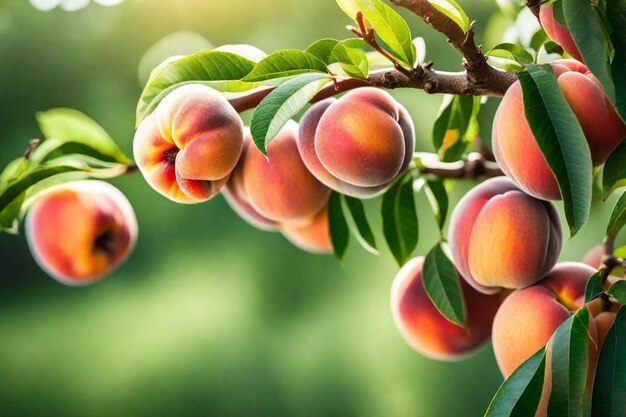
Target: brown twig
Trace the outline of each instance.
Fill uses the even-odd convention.
[[[428,153],[416,153],[415,158],[418,170],[422,173],[434,175],[440,178],[468,179],[489,178],[499,176],[503,174],[499,166],[496,162],[488,161],[479,152],[473,152],[468,155],[466,159],[454,162],[442,162],[436,154]]]
[[[39,144],[41,139],[35,138],[30,140],[28,146],[23,155],[24,159],[28,160]]]
[[[526,0],[525,2],[526,6],[536,17],[539,21],[539,15],[541,3],[541,0]]]
[[[625,265],[617,258],[613,254],[616,235],[613,233],[608,233],[603,240],[603,251],[602,264],[600,268],[601,274],[601,280],[602,284],[605,284],[611,272],[615,267],[620,266],[623,268]]]

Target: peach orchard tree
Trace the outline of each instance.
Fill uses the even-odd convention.
[[[279,230],[298,247],[316,253],[333,252],[341,261],[351,238],[374,254],[379,248],[361,200],[380,197],[383,238],[401,268],[391,288],[391,306],[395,323],[407,342],[421,354],[443,360],[460,359],[491,338],[499,367],[506,378],[486,412],[485,416],[626,416],[626,296],[624,248],[614,248],[615,238],[626,222],[626,192],[618,198],[607,225],[605,238],[584,263],[557,263],[563,240],[562,223],[552,201],[562,201],[569,236],[576,235],[590,217],[593,185],[600,184],[604,201],[626,183],[626,0],[527,0],[525,4],[543,26],[528,44],[502,43],[485,53],[474,39],[476,24],[454,0],[390,0],[396,7],[405,8],[444,36],[461,56],[464,72],[443,72],[425,58],[425,42],[411,37],[409,26],[393,7],[381,0],[336,0],[351,21],[348,40],[321,39],[303,50],[288,49],[266,54],[250,45],[232,45],[170,58],[154,69],[137,105],[133,162],[97,123],[76,110],[54,109],[37,115],[45,141],[32,140],[24,155],[11,162],[0,175],[0,229],[15,234],[26,215],[26,235],[35,259],[46,272],[68,285],[84,285],[109,273],[132,252],[136,236],[136,218],[124,195],[102,180],[140,170],[149,185],[169,199],[185,204],[200,203],[221,193],[240,216],[261,230]],[[409,87],[444,96],[442,108],[432,127],[432,140],[436,153],[416,153],[413,123],[406,109],[384,90]],[[418,242],[418,223],[414,195],[423,192],[428,196],[442,238],[424,257],[410,258]],[[503,97],[494,119],[491,152],[478,140],[478,112],[488,97]],[[452,181],[485,180],[465,195],[455,208],[449,207],[448,190]],[[244,127],[239,112],[255,108],[249,127]],[[298,123],[291,120],[305,110]]]

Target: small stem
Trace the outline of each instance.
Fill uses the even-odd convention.
[[[480,178],[488,178],[502,175],[502,171],[496,162],[488,161],[480,154],[476,152],[471,153],[463,160],[452,162],[442,162],[436,154],[428,153],[418,153],[413,154],[416,162],[418,170],[423,174],[430,174],[442,178],[467,179],[473,180]]]
[[[26,160],[30,159],[30,158],[32,154],[40,143],[40,139],[36,138],[29,140],[29,144],[23,155],[23,156]]]
[[[525,3],[527,7],[536,17],[539,21],[539,15],[541,3],[541,0],[526,0]]]
[[[139,171],[139,170],[138,166],[134,163],[131,163],[127,165],[124,174],[128,175],[133,174]]]
[[[615,267],[619,266],[624,267],[624,264],[617,258],[613,255],[616,236],[614,233],[608,233],[603,240],[603,251],[602,264],[600,269],[601,273],[601,280],[602,284],[605,284],[611,272]]]

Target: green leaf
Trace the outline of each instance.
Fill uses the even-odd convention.
[[[456,23],[463,31],[465,34],[470,28],[470,21],[468,17],[462,8],[457,4],[455,0],[428,0],[431,5],[436,9],[444,14]]]
[[[463,296],[457,274],[454,266],[442,249],[441,244],[437,244],[428,254],[425,259],[423,269],[423,281],[426,292],[428,296],[440,313],[450,321],[462,327],[465,327],[465,312]]]
[[[333,49],[339,42],[338,40],[329,38],[325,38],[317,41],[312,44],[305,49],[305,53],[306,52],[314,56],[318,59],[326,64],[331,64],[331,53]]]
[[[315,72],[327,73],[328,71],[325,63],[313,55],[307,52],[293,49],[288,50],[283,50],[272,53],[259,62],[249,74],[243,78],[243,81],[251,82],[255,82],[279,78],[291,77],[297,75]]]
[[[563,49],[560,45],[555,42],[551,41],[547,41],[549,42],[546,42],[542,45],[547,53],[551,54],[553,53],[561,55],[565,54]]]
[[[592,195],[592,164],[589,148],[580,124],[564,97],[550,66],[546,65],[530,65],[527,70],[518,74],[522,89],[525,115],[535,139],[550,168],[555,175],[564,203],[566,216],[572,237],[581,229],[589,217]]]
[[[383,227],[383,232],[387,243],[394,257],[399,265],[403,265],[408,259],[417,245],[419,231],[418,220],[415,205],[411,174],[407,174],[399,180],[384,194],[383,198],[381,211]]]
[[[601,279],[601,274],[598,270],[594,275],[591,276],[586,285],[585,292],[585,303],[586,303],[596,298],[602,294],[604,290],[602,286]]]
[[[19,227],[19,218],[22,205],[25,199],[25,193],[21,193],[9,204],[2,210],[0,212],[0,232],[4,232],[12,234],[17,234]]]
[[[626,305],[626,280],[622,280],[620,279],[611,285],[608,290],[607,293],[615,299],[622,305]]]
[[[493,49],[486,53],[486,55],[494,57],[503,58],[515,61],[522,65],[531,64],[534,62],[533,56],[529,52],[525,50],[522,46],[510,43],[503,43],[496,45]]]
[[[403,63],[412,68],[415,61],[416,53],[415,47],[412,42],[412,36],[408,25],[404,19],[394,10],[380,0],[354,0],[358,8],[372,25],[380,38],[390,49],[397,57]]]
[[[59,157],[75,154],[76,155],[86,155],[105,162],[118,162],[115,158],[109,155],[101,153],[100,151],[84,143],[71,141],[65,142],[52,138],[43,142],[33,153],[31,159],[35,163],[40,164]]]
[[[626,192],[624,192],[617,201],[612,211],[607,227],[607,234],[617,234],[623,227],[626,223]]]
[[[257,107],[252,117],[250,130],[254,141],[258,149],[264,154],[266,154],[266,148],[269,143],[278,133],[288,120],[301,110],[330,80],[327,74],[312,73],[301,75],[283,84],[275,89],[265,97]]]
[[[28,170],[31,165],[30,161],[23,157],[19,157],[9,163],[0,174],[0,188],[7,183],[17,178],[21,175]]]
[[[115,142],[99,124],[84,114],[76,110],[67,108],[56,108],[43,112],[38,112],[36,116],[41,130],[46,138],[55,140],[61,143],[73,142],[81,144],[94,150],[100,154],[105,160],[114,161],[124,164],[130,163],[130,159],[124,155],[124,154]],[[34,152],[40,151],[41,147]]]
[[[153,74],[143,90],[136,109],[136,126],[153,112],[162,99],[174,89],[184,84],[192,82],[208,85],[221,91],[231,91],[236,92],[258,87],[258,85],[251,83],[243,83],[239,81],[253,70],[256,63],[234,53],[214,51],[202,51],[182,58],[167,64],[158,69],[157,73]]]
[[[587,0],[562,0],[563,6],[563,11],[567,24],[567,26],[578,49],[586,65],[602,85],[607,96],[612,103],[615,103],[616,99],[607,52],[608,47],[606,38],[601,21],[591,1]]]
[[[348,221],[349,226],[360,245],[369,252],[375,255],[379,254],[374,236],[366,216],[363,204],[361,200],[347,196],[342,197],[352,217]]]
[[[449,204],[448,194],[444,184],[443,180],[428,180],[424,189],[432,208],[440,230],[443,230],[447,215]]]
[[[356,21],[356,17],[359,11],[359,9],[357,5],[355,0],[336,0],[336,1],[338,5],[344,13],[352,19]]]
[[[626,27],[626,2],[623,0],[613,0],[606,3],[606,15],[607,19],[613,28],[613,30],[610,36],[614,49],[614,56],[611,65],[611,71],[614,83],[616,97],[615,106],[622,119],[626,122],[626,31],[622,28]]]
[[[614,323],[607,335],[601,348],[596,369],[593,392],[593,403],[592,416],[597,417],[626,417],[626,411],[626,358],[624,348],[626,341],[626,307],[622,306],[618,312]]]
[[[345,42],[340,42],[335,46],[331,52],[331,62],[338,62],[347,75],[358,78],[367,78],[369,69],[367,57],[364,52],[359,49],[348,47]]]
[[[342,261],[348,246],[350,236],[349,229],[342,207],[342,195],[334,191],[333,191],[330,197],[328,205],[328,213],[330,237],[335,256]]]
[[[552,417],[566,416],[571,417],[583,417],[585,413],[585,390],[587,378],[588,362],[588,350],[589,338],[588,329],[589,311],[584,307],[559,326],[552,337],[551,357],[552,388],[548,406],[548,414]]]
[[[446,96],[439,114],[434,124],[432,134],[433,144],[440,158],[444,162],[451,162],[459,160],[462,156],[466,149],[468,144],[472,142],[478,134],[479,130],[478,120],[478,116],[481,106],[480,97],[464,96]]]
[[[623,141],[611,154],[604,165],[602,182],[603,188],[603,199],[606,200],[612,192],[621,187],[626,186],[626,164],[623,162],[626,161],[626,141]]]
[[[546,362],[546,355],[545,348],[542,348],[519,366],[501,386],[492,400],[484,417],[526,417],[534,415],[539,404],[543,387]]]

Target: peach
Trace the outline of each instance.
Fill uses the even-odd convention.
[[[133,210],[128,200],[117,188],[105,182],[99,181],[76,181],[59,185],[51,188],[38,197],[28,213],[25,224],[27,241],[31,252],[35,260],[44,271],[57,280],[68,285],[78,286],[92,283],[113,271],[125,261],[133,250],[137,235],[137,221]]]
[[[195,203],[207,200],[214,196],[225,183],[238,161],[243,147],[243,124],[238,114],[225,98],[211,88],[197,84],[188,84],[176,89],[165,97],[157,107],[154,113],[145,119],[138,128],[134,140],[134,152],[136,163],[149,184],[157,191],[173,201],[183,203]]]
[[[311,219],[310,223],[304,226],[292,225],[288,223],[281,227],[282,234],[295,246],[305,251],[316,254],[329,254],[333,252],[329,229],[328,216],[328,211],[326,206],[322,210]]]
[[[543,278],[555,264],[560,254],[562,243],[562,233],[560,219],[552,203],[533,198],[524,193],[507,177],[497,177],[484,182],[467,193],[460,201],[452,213],[449,230],[449,243],[454,262],[461,275],[476,289],[487,294],[497,292],[501,288],[515,289],[529,286]]]
[[[596,271],[589,266],[581,263],[560,263],[539,283],[530,287],[515,291],[503,302],[494,319],[492,337],[494,351],[498,365],[504,377],[508,378],[516,368],[548,342],[558,327],[583,305],[586,282]],[[588,331],[594,341],[589,341],[589,357],[588,388],[592,384],[597,354],[597,333],[595,321],[590,318]],[[552,378],[550,370],[551,355],[548,351],[542,398],[536,416],[546,416]]]
[[[466,329],[449,321],[439,312],[426,293],[422,279],[423,257],[416,257],[407,262],[396,275],[391,288],[391,308],[394,321],[398,329],[408,344],[419,353],[430,358],[444,360],[456,360],[466,356],[488,341],[491,334],[492,322],[498,308],[504,298],[504,294],[486,295],[476,291],[461,278],[460,283],[465,305]]]
[[[317,103],[310,108],[301,119],[298,140],[298,149],[307,167],[322,183],[339,192],[359,198],[374,196],[384,189],[396,178],[405,172],[412,158],[415,140],[414,127],[411,119],[405,108],[394,100],[392,96],[382,90],[373,88],[362,88],[350,92],[338,100],[332,98]]]
[[[594,268],[599,269],[604,261],[602,261],[604,254],[604,249],[602,245],[598,245],[588,251],[583,257],[582,262]]]
[[[282,223],[291,222],[304,225],[325,206],[330,195],[330,190],[320,182],[308,171],[299,154],[296,141],[298,124],[290,120],[267,146],[267,158],[254,146],[249,146],[243,161],[243,173],[242,177],[245,188],[245,194],[251,206],[265,218]]]
[[[492,144],[495,156],[503,171],[517,183],[522,190],[538,198],[558,201],[561,197],[557,182],[537,144],[525,118],[521,86],[518,80],[506,92],[498,109],[493,123]],[[604,163],[610,154],[622,141],[626,136],[626,126],[604,94],[601,85],[583,64],[573,60],[559,60],[551,63],[561,89],[564,95],[580,124],[590,149],[593,166],[598,166]]]
[[[568,28],[563,26],[554,19],[553,11],[554,12],[552,3],[551,4],[541,6],[539,16],[540,22],[550,39],[558,44],[571,56],[577,60],[582,62],[582,58],[574,41]]]

